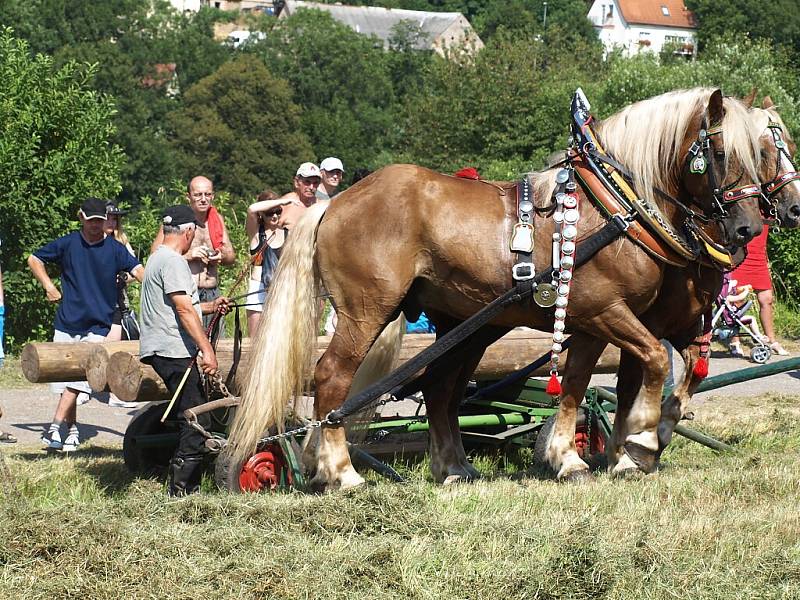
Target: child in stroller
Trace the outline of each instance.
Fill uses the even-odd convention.
[[[728,341],[731,355],[735,357],[743,357],[743,352],[740,343],[729,341],[732,338],[738,336],[743,332],[750,336],[753,346],[750,352],[751,359],[758,364],[764,364],[769,360],[772,352],[768,344],[768,339],[761,333],[755,317],[747,314],[753,303],[750,296],[753,290],[752,285],[737,286],[738,282],[726,273],[722,287],[716,301],[717,306],[712,321],[712,333],[722,342]]]

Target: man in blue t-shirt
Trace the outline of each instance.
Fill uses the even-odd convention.
[[[106,201],[96,198],[89,198],[82,204],[79,214],[81,229],[50,242],[29,256],[27,264],[36,278],[42,285],[50,302],[59,303],[56,315],[54,342],[103,342],[109,331],[117,301],[116,275],[122,271],[131,273],[141,283],[144,270],[138,260],[130,254],[126,248],[112,237],[107,237],[104,232],[106,217]],[[92,392],[86,382],[51,383],[52,391],[61,394],[52,424],[41,439],[50,451],[75,451],[80,441],[76,421],[76,400],[80,392]],[[60,265],[63,296],[47,274],[45,262]],[[62,428],[67,430],[66,438],[62,439]]]

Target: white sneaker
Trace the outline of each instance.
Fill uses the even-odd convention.
[[[108,404],[110,407],[127,408],[138,408],[141,403],[135,402],[127,402],[121,400],[113,394],[110,394]]]
[[[85,393],[86,392],[82,392],[80,393],[79,393],[76,401],[78,406],[79,405],[83,405],[89,402],[90,398],[89,394]]]
[[[41,440],[44,445],[45,445],[48,452],[53,451],[60,451],[64,448],[64,444],[62,442],[61,436],[59,431],[47,431],[43,433]]]
[[[77,450],[80,444],[80,440],[78,435],[74,433],[70,433],[66,438],[63,443],[63,452],[73,452]]]

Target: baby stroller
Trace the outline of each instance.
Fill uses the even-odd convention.
[[[743,332],[751,338],[753,345],[750,351],[750,357],[755,363],[764,364],[770,359],[772,351],[761,335],[750,326],[754,318],[747,314],[753,303],[749,291],[738,292],[737,281],[731,279],[726,275],[720,292],[715,303],[715,309],[712,321],[712,335],[724,343],[728,343],[731,338],[738,336]],[[746,301],[740,307],[737,302],[746,297]]]

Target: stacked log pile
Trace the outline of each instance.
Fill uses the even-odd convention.
[[[165,385],[152,368],[140,362],[138,341],[96,344],[80,343],[34,343],[24,346],[21,363],[24,375],[33,383],[87,380],[94,391],[111,391],[123,401],[154,401],[168,399],[168,394]],[[498,379],[526,365],[549,350],[552,335],[532,330],[513,330],[487,349],[474,375],[477,380],[491,380]],[[402,364],[433,343],[436,335],[430,334],[405,335],[397,365]],[[220,340],[217,349],[217,359],[224,380],[233,366],[233,340]],[[619,350],[610,346],[603,354],[595,369],[595,373],[611,373],[616,371],[619,361]],[[251,347],[250,339],[244,338],[242,345],[242,357],[238,370],[239,374],[246,371]],[[319,336],[317,343],[316,358],[321,357],[331,338],[327,336]],[[547,365],[534,375],[547,375]]]

